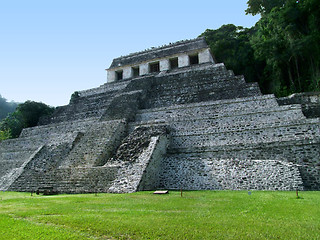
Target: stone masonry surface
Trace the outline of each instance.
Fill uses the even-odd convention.
[[[77,92],[68,105],[59,107],[50,118],[42,119],[36,127],[24,129],[19,138],[0,142],[0,190],[25,191],[35,191],[40,188],[51,187],[61,193],[109,192],[118,193],[160,189],[175,189],[198,190],[202,189],[263,190],[320,190],[320,122],[317,110],[320,106],[318,93],[291,96],[277,100],[273,95],[262,95],[257,83],[247,83],[242,76],[236,76],[222,64],[215,64],[208,55],[207,46],[203,38],[176,43],[115,59],[111,66],[116,69],[120,66],[133,66],[132,70],[124,68],[126,78],[113,80],[96,88]],[[155,59],[160,59],[159,66],[154,65],[143,75],[135,73],[134,65],[144,66],[145,62],[151,62]]]

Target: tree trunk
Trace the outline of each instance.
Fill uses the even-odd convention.
[[[297,77],[299,89],[299,92],[303,90],[302,89],[300,77],[299,69],[298,65],[298,61],[297,57],[294,57],[294,60],[297,73]]]

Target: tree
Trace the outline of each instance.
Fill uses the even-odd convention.
[[[6,117],[9,113],[14,112],[16,108],[18,105],[18,103],[12,102],[7,102],[7,100],[0,95],[0,120]]]
[[[21,113],[22,119],[23,123],[24,122],[25,127],[31,127],[36,126],[40,118],[40,117],[50,115],[52,114],[55,108],[49,106],[43,103],[36,102],[32,101],[26,101],[25,103],[21,104],[17,107],[17,112]]]
[[[0,131],[2,131],[4,136],[15,138],[19,136],[23,128],[36,126],[38,122],[41,117],[51,115],[55,109],[43,103],[41,103],[30,101],[26,101],[25,103],[18,105],[16,111],[10,114],[4,119],[0,123]]]
[[[261,14],[261,18],[255,26],[249,29],[237,26],[231,24],[225,25],[216,30],[207,30],[200,36],[205,36],[208,43],[215,57],[218,62],[224,62],[227,68],[234,70],[235,74],[243,74],[248,82],[257,81],[263,93],[273,93],[278,97],[287,95],[295,92],[316,91],[320,91],[320,11],[318,0],[248,0],[248,5],[247,14]]]
[[[319,9],[315,0],[287,0],[283,6],[279,6],[273,7],[269,13],[265,13],[256,25],[257,30],[251,40],[251,44],[254,50],[255,59],[267,63],[262,74],[262,78],[261,82],[267,83],[267,92],[275,93],[278,96],[283,96],[294,92],[313,91],[320,90],[320,72],[319,68],[320,64],[320,48],[318,44],[320,40],[319,31],[319,20],[320,18]]]
[[[71,95],[70,102],[70,103],[74,103],[76,100],[80,98],[80,95],[78,91],[76,91]]]
[[[5,140],[11,138],[11,135],[9,130],[0,130],[0,141]]]
[[[200,35],[205,37],[207,42],[217,61],[218,62],[223,62],[228,69],[232,69],[237,75],[245,75],[246,80],[250,82],[256,81],[259,76],[257,75],[258,71],[256,69],[261,68],[261,63],[254,60],[254,51],[250,43],[250,40],[255,31],[255,28],[245,28],[240,26],[236,26],[232,24],[224,25],[219,28],[220,29],[214,30],[208,29]]]
[[[25,126],[21,115],[19,112],[15,111],[15,112],[10,114],[4,119],[0,122],[0,131],[7,132],[9,133],[10,138],[15,138],[19,136],[22,130]]]
[[[247,5],[248,3],[248,7],[245,12],[247,13],[245,14],[250,14],[255,15],[260,14],[263,16],[266,14],[270,13],[275,7],[281,7],[285,5],[286,1],[287,0],[248,0]]]

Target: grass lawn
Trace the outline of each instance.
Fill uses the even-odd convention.
[[[130,194],[97,194],[69,195],[39,196],[28,193],[0,192],[0,239],[143,239],[320,239],[320,192],[299,192],[300,198],[296,198],[296,192],[275,192],[253,191],[251,195],[244,191],[196,191],[184,192],[182,198],[179,192],[172,191],[166,195],[154,195],[150,192],[141,192]]]

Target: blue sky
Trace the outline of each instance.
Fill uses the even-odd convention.
[[[157,1],[121,1],[93,0],[89,1],[77,0],[51,0],[45,1],[41,0],[12,0],[8,1],[0,0],[0,94],[8,100],[22,102],[29,100],[43,102],[52,106],[68,105],[71,94],[75,91],[97,87],[106,82],[106,74],[105,69],[109,67],[113,58],[176,41],[195,38],[207,29],[218,29],[221,25],[231,23],[239,26],[252,27],[258,20],[258,16],[245,15],[246,4],[247,0],[233,0],[215,1],[209,0],[187,1],[172,1],[167,0]]]

